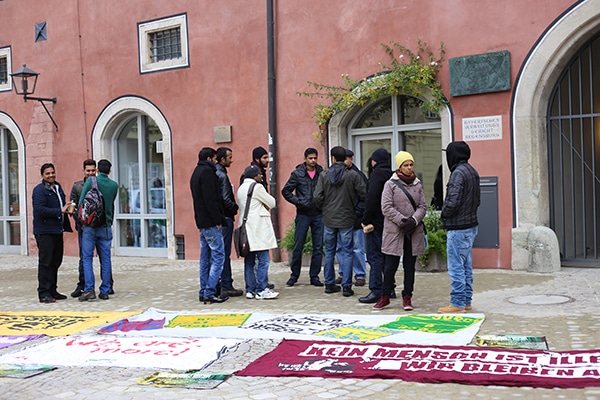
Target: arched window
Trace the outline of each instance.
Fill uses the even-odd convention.
[[[133,114],[122,123],[113,140],[113,148],[116,153],[116,162],[113,168],[116,180],[119,184],[119,191],[117,203],[115,207],[116,235],[117,239],[115,245],[116,253],[120,255],[139,255],[139,250],[143,248],[145,255],[166,256],[167,240],[166,222],[165,179],[162,149],[162,135],[154,120],[146,115],[138,114]]]
[[[11,132],[6,128],[0,125],[0,248],[0,252],[5,252],[18,253],[21,249],[21,229],[20,214],[19,181],[18,148],[17,144]]]
[[[440,117],[436,114],[426,113],[420,108],[421,100],[408,96],[402,95],[387,97],[363,107],[353,118],[348,126],[349,145],[355,152],[354,163],[366,174],[368,170],[367,162],[373,151],[379,148],[386,148],[392,155],[392,169],[396,168],[393,158],[396,153],[401,150],[409,151],[415,159],[415,172],[423,184],[427,200],[433,198],[433,187],[437,172],[441,163],[440,156],[442,146]]]

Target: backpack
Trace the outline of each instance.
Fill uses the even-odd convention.
[[[107,222],[106,217],[105,204],[103,194],[98,190],[96,176],[90,177],[92,183],[92,187],[85,195],[78,208],[77,215],[77,219],[82,224],[94,228],[105,226]]]

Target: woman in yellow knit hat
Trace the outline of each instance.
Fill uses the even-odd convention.
[[[395,157],[397,168],[394,174],[384,185],[381,204],[384,217],[384,225],[382,239],[382,252],[385,256],[383,289],[381,297],[372,309],[382,309],[390,305],[390,295],[394,287],[394,280],[401,256],[404,272],[404,284],[402,292],[403,308],[408,311],[413,310],[412,299],[414,284],[416,256],[425,252],[424,228],[421,222],[425,215],[427,209],[423,187],[420,180],[416,176],[414,172],[414,157],[408,152],[400,150]]]

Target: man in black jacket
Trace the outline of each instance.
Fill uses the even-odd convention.
[[[316,286],[324,286],[319,277],[322,262],[323,232],[322,212],[315,206],[313,195],[319,176],[323,169],[317,162],[319,152],[313,148],[307,148],[304,153],[305,162],[297,166],[282,189],[282,194],[285,199],[296,206],[296,211],[294,241],[294,247],[290,264],[291,274],[286,286],[293,286],[297,281],[300,275],[302,260],[302,251],[307,238],[308,229],[310,228],[312,240],[312,254],[309,272],[310,284]]]
[[[222,296],[234,297],[243,295],[243,291],[233,287],[233,283],[230,258],[232,245],[232,237],[234,226],[234,218],[238,211],[238,205],[236,203],[232,185],[227,174],[227,170],[233,162],[231,149],[226,147],[219,147],[216,152],[216,157],[217,161],[216,168],[216,172],[219,182],[221,196],[223,203],[226,224],[223,226],[222,231],[224,243],[224,262],[219,285]]]
[[[383,272],[385,259],[381,249],[384,217],[381,208],[381,198],[385,182],[390,179],[393,173],[391,169],[390,153],[385,149],[381,148],[374,151],[371,156],[371,164],[373,169],[369,177],[369,182],[367,188],[366,203],[362,223],[363,229],[366,234],[366,245],[367,259],[370,265],[369,284],[370,293],[367,296],[359,298],[359,302],[364,303],[376,303],[382,295],[383,277]]]
[[[216,150],[205,146],[199,153],[198,157],[199,161],[191,177],[190,184],[193,200],[195,221],[200,233],[200,283],[199,300],[205,304],[220,303],[226,301],[228,297],[217,295],[216,288],[222,272],[224,261],[224,246],[222,228],[226,223],[220,191],[219,182],[216,172]]]
[[[451,283],[450,305],[437,309],[441,313],[463,313],[472,308],[472,284],[473,280],[472,263],[472,246],[478,230],[477,210],[480,204],[480,181],[478,173],[468,162],[471,152],[467,143],[463,141],[449,143],[446,149],[446,157],[451,173],[447,186],[446,195],[441,214],[443,226],[447,231],[447,251],[448,273]]]

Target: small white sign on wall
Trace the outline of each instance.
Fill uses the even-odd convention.
[[[487,116],[485,117],[463,118],[463,141],[469,141],[494,140],[498,140],[502,139],[502,116]]]

